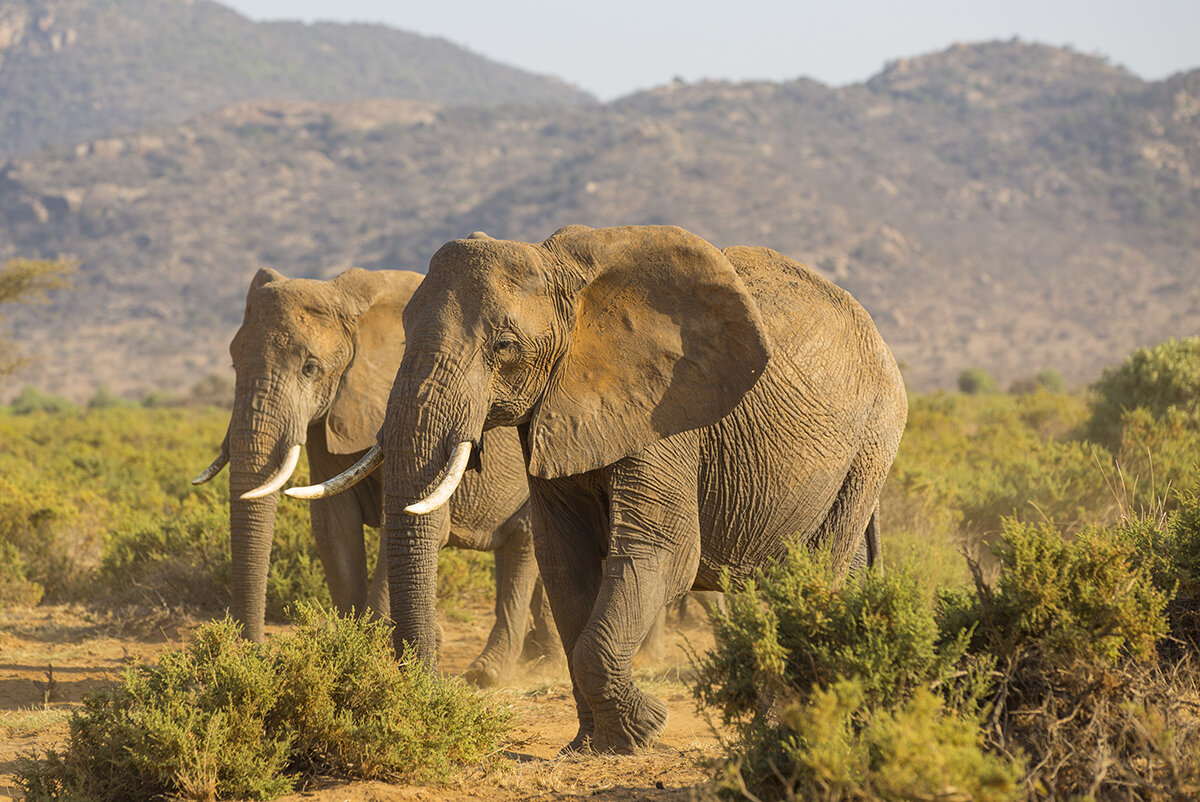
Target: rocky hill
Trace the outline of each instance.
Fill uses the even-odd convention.
[[[135,131],[148,125],[177,124],[197,114],[251,98],[340,101],[379,97],[397,97],[453,104],[481,105],[591,102],[592,97],[558,80],[499,65],[443,40],[419,36],[378,25],[280,22],[256,23],[210,0],[0,0],[0,159],[50,146],[59,147],[96,137]]]
[[[103,382],[120,392],[183,388],[211,371],[228,371],[227,343],[240,320],[245,287],[258,266],[269,265],[289,275],[329,276],[351,265],[423,269],[438,244],[481,228],[496,236],[539,241],[564,224],[674,223],[721,244],[766,244],[810,263],[853,292],[872,313],[916,388],[950,387],[965,367],[984,367],[1004,383],[1053,367],[1075,384],[1089,381],[1135,346],[1200,331],[1200,70],[1149,84],[1093,56],[1013,41],[964,46],[891,65],[865,84],[835,89],[812,82],[675,84],[603,105],[564,107],[452,107],[413,101],[364,101],[337,105],[281,101],[244,102],[175,126],[88,141],[69,150],[11,160],[0,172],[0,256],[73,253],[84,261],[73,290],[58,293],[52,306],[14,315],[18,336],[41,361],[1,389],[10,393],[22,382],[84,398]]]

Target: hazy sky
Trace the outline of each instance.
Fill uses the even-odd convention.
[[[706,78],[783,80],[806,76],[833,86],[859,82],[878,72],[887,60],[941,50],[953,43],[1018,38],[1103,55],[1148,80],[1200,67],[1200,0],[841,0],[588,0],[425,0],[419,3],[390,0],[219,0],[252,18],[381,22],[407,31],[442,37],[492,59],[538,73],[555,75],[606,100],[680,78],[690,82]]]

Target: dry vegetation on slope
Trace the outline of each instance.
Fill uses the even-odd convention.
[[[123,0],[104,4],[87,0],[0,0],[0,159],[49,147],[69,147],[83,140],[133,131],[149,125],[177,124],[194,115],[246,99],[265,97],[329,101],[382,97],[401,97],[458,104],[569,103],[591,102],[590,96],[560,81],[492,62],[445,40],[421,36],[380,25],[252,21],[212,0]]]
[[[1004,383],[1053,367],[1075,386],[1135,347],[1200,331],[1200,286],[1195,281],[1200,232],[1200,71],[1149,84],[1095,57],[1017,41],[966,46],[893,64],[867,83],[835,90],[807,80],[778,84],[675,84],[600,106],[469,108],[396,101],[327,105],[280,101],[244,103],[168,128],[84,143],[67,152],[14,159],[0,171],[0,256],[74,253],[84,261],[74,290],[58,294],[53,307],[16,318],[19,336],[46,359],[0,391],[28,382],[86,399],[101,382],[120,392],[186,387],[207,372],[226,370],[225,347],[239,321],[245,286],[256,268],[267,264],[289,275],[329,276],[351,265],[423,269],[438,244],[482,228],[495,236],[539,241],[563,224],[674,223],[721,244],[766,244],[815,265],[854,293],[872,313],[916,388],[948,387],[965,367],[984,367]]]

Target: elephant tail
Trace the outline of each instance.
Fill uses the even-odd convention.
[[[883,569],[881,539],[879,534],[878,515],[878,507],[877,505],[868,522],[865,535],[867,550],[867,566],[882,573]]]

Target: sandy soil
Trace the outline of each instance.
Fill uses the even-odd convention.
[[[600,800],[687,800],[702,795],[712,771],[705,765],[719,754],[718,740],[705,716],[698,714],[685,678],[690,666],[683,644],[685,639],[701,651],[713,641],[706,624],[671,622],[665,655],[658,661],[639,657],[634,670],[640,685],[666,701],[671,716],[660,744],[636,756],[556,756],[577,730],[569,684],[563,667],[533,667],[497,693],[516,710],[511,740],[492,761],[467,771],[445,786],[400,786],[371,782],[326,782],[281,799],[326,802],[370,802],[389,800],[595,799]],[[13,777],[17,755],[64,745],[70,711],[80,708],[84,693],[114,686],[124,665],[135,658],[151,659],[162,650],[181,646],[197,621],[163,614],[122,621],[75,606],[51,606],[0,612],[0,801],[21,798]],[[445,641],[441,667],[448,672],[462,672],[482,647],[491,622],[486,609],[471,611],[467,621],[444,619]]]

